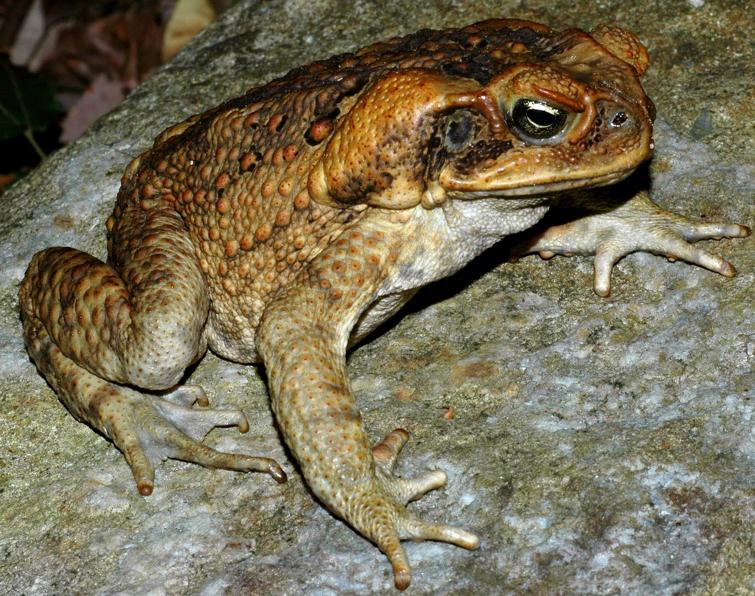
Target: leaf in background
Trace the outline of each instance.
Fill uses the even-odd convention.
[[[53,87],[48,81],[23,69],[12,65],[4,58],[0,63],[0,139],[5,139],[24,134],[28,137],[33,132],[39,132],[45,130],[51,122],[55,120],[60,110],[60,106],[55,98]]]
[[[29,61],[45,33],[46,22],[42,0],[35,0],[31,1],[13,1],[12,16],[7,32],[12,44],[9,48],[10,61],[19,66],[29,66]],[[20,11],[23,11],[23,19],[20,18]]]
[[[94,80],[77,101],[72,106],[61,124],[62,131],[60,137],[61,142],[68,143],[78,138],[99,117],[113,109],[122,102],[125,96],[121,83],[111,80],[107,76],[100,74]]]
[[[176,55],[192,38],[216,18],[216,12],[210,0],[177,0],[172,14],[165,29],[162,50],[162,60],[166,62]]]

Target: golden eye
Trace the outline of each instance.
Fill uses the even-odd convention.
[[[515,103],[509,119],[513,130],[523,141],[541,145],[545,141],[553,139],[563,131],[567,122],[568,113],[564,109],[545,102],[541,100],[531,99],[520,99]]]

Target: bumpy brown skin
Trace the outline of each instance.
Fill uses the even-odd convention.
[[[28,352],[73,415],[107,436],[123,451],[142,494],[152,493],[155,464],[169,456],[208,466],[269,472],[279,482],[286,476],[272,459],[214,452],[198,441],[215,425],[248,426],[242,412],[191,408],[208,404],[201,387],[177,387],[187,367],[210,349],[236,362],[265,362],[277,422],[310,487],[325,506],[371,540],[390,558],[398,589],[410,585],[410,569],[400,539],[434,539],[476,549],[479,539],[466,531],[419,521],[404,504],[445,483],[445,475],[437,470],[413,481],[394,477],[392,467],[409,434],[399,428],[371,450],[344,371],[347,347],[397,310],[420,286],[453,272],[502,237],[532,227],[553,204],[595,213],[536,236],[526,247],[543,255],[577,252],[596,254],[596,292],[608,294],[612,264],[630,251],[645,250],[687,260],[728,276],[735,272],[728,262],[687,244],[690,239],[747,235],[743,225],[695,223],[657,208],[645,195],[606,207],[604,198],[584,199],[560,191],[608,184],[624,177],[651,155],[653,106],[638,82],[649,56],[633,33],[602,25],[590,34],[577,30],[557,32],[536,23],[498,19],[447,31],[423,31],[309,65],[170,129],[127,168],[108,229],[108,264],[73,249],[51,248],[35,255],[19,292]],[[519,129],[514,108],[522,98],[545,102],[567,116],[553,135],[534,141]]]

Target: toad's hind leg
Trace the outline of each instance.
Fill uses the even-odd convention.
[[[168,457],[195,462],[210,467],[268,472],[279,482],[286,476],[274,460],[237,454],[222,454],[198,442],[212,427],[236,425],[243,433],[249,426],[242,412],[234,410],[192,409],[194,402],[207,405],[203,390],[190,387],[179,388],[161,396],[125,387],[129,385],[155,391],[173,389],[186,367],[201,356],[205,349],[202,333],[210,303],[200,270],[178,219],[162,212],[132,227],[133,235],[122,240],[134,253],[120,256],[125,265],[118,270],[85,253],[68,248],[50,248],[34,256],[20,288],[19,297],[27,347],[35,363],[71,413],[112,440],[127,459],[141,494],[152,493],[155,464]]]

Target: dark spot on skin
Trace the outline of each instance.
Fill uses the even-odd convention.
[[[477,166],[484,161],[490,159],[495,159],[502,154],[510,150],[513,146],[512,142],[508,140],[481,140],[470,146],[468,150],[462,153],[458,159],[454,160],[456,169],[461,173],[466,174],[472,173]]]
[[[336,108],[324,117],[316,120],[309,127],[304,136],[306,142],[311,146],[316,146],[331,134],[335,127],[335,121],[340,113],[340,109]]]
[[[472,61],[479,65],[483,65],[489,68],[493,68],[493,59],[489,54],[485,53],[479,53],[472,56]]]
[[[240,156],[239,161],[240,170],[243,172],[254,170],[259,162],[261,162],[263,156],[260,152],[255,150],[245,153]]]
[[[362,90],[369,80],[369,73],[365,72],[360,72],[343,79],[340,86],[343,97],[353,96]]]
[[[471,78],[483,85],[487,84],[490,80],[493,74],[490,69],[478,64],[474,62],[461,61],[455,62],[445,63],[440,67],[444,73],[453,76],[457,76]]]
[[[605,120],[606,114],[605,106],[599,102],[597,112],[594,123],[593,122],[593,127],[597,129],[602,127]]]
[[[379,176],[382,180],[385,187],[389,187],[392,185],[393,179],[393,175],[387,172],[381,172],[380,171]]]
[[[334,120],[338,119],[337,118],[340,114],[340,110],[339,108],[335,108],[325,116],[325,119]]]
[[[275,132],[279,132],[282,130],[286,123],[288,119],[288,115],[284,114],[281,118],[280,121],[275,128]]]
[[[320,117],[333,111],[338,109],[338,104],[346,97],[352,96],[360,92],[370,80],[370,71],[362,70],[347,75],[327,89],[318,93],[315,102],[315,116]]]
[[[437,127],[428,142],[425,154],[422,158],[426,162],[425,180],[435,180],[437,175],[446,159],[448,151],[443,145],[443,127]]]
[[[483,48],[488,45],[488,41],[483,37],[479,35],[472,35],[466,39],[463,43],[463,47],[467,49],[478,48]]]
[[[526,46],[534,46],[538,42],[543,40],[546,36],[540,33],[538,33],[527,27],[508,31],[508,37],[515,41],[523,44]],[[504,33],[505,29],[501,31]]]
[[[338,102],[342,99],[343,95],[338,87],[333,86],[333,87],[319,93],[315,99],[314,117],[321,118],[325,114],[337,108]]]

